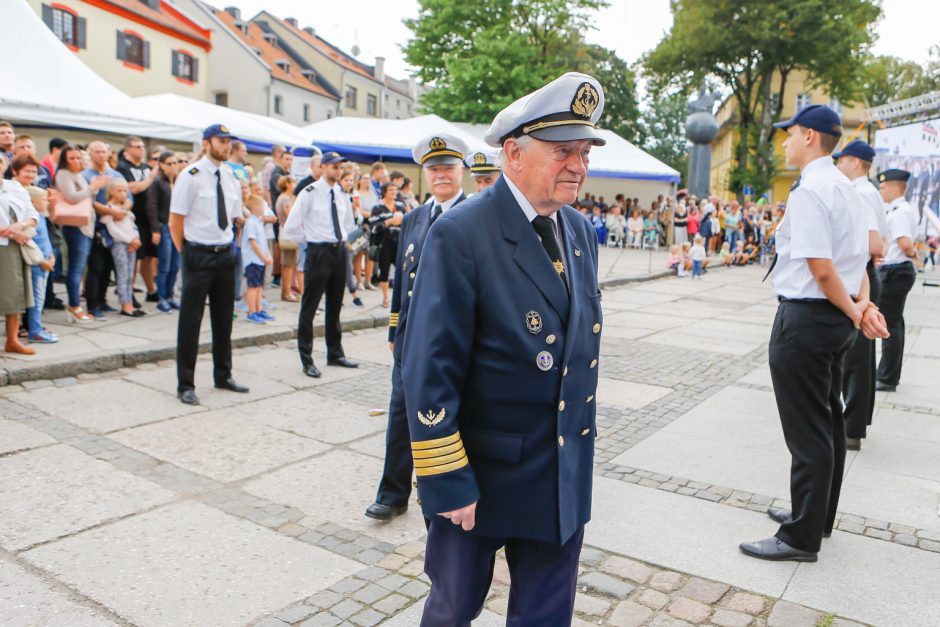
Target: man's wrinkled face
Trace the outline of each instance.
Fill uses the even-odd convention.
[[[477,192],[481,192],[488,187],[492,186],[496,181],[499,175],[494,173],[491,174],[477,175],[473,177],[473,179]]]
[[[442,164],[426,166],[423,169],[427,183],[432,194],[438,202],[444,202],[452,198],[458,194],[460,189],[463,169],[462,163],[455,163],[453,164]]]
[[[517,169],[528,189],[527,198],[536,206],[559,206],[574,203],[587,176],[589,163],[589,156],[593,143],[589,140],[577,140],[562,142],[550,142],[533,139],[520,149],[518,158]]]

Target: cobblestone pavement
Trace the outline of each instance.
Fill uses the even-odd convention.
[[[346,335],[346,354],[363,361],[360,370],[327,369],[319,381],[302,376],[292,342],[237,350],[235,376],[253,388],[246,398],[211,389],[211,363],[201,357],[196,377],[202,408],[183,407],[174,399],[175,365],[168,361],[0,388],[0,621],[0,625],[207,624],[416,626],[429,581],[423,573],[424,525],[416,507],[387,525],[368,520],[361,513],[373,498],[384,449],[384,415],[372,415],[387,405],[391,361],[380,329]],[[786,506],[788,463],[766,370],[766,340],[775,306],[758,268],[709,273],[702,281],[671,279],[607,290],[601,360],[594,519],[587,529],[576,602],[576,625],[935,625],[940,619],[935,591],[940,585],[940,454],[940,425],[930,387],[940,345],[936,295],[916,287],[908,307],[908,354],[902,386],[896,394],[879,394],[878,413],[862,452],[850,457],[838,528],[816,564],[790,565],[755,562],[737,554],[736,542],[769,536],[775,527],[762,514],[768,505]],[[502,625],[509,588],[508,568],[500,555],[486,608],[474,625]]]

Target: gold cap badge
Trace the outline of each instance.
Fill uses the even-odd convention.
[[[486,163],[486,156],[482,153],[479,152],[474,155],[474,162],[477,164],[481,165]]]
[[[446,148],[446,143],[441,137],[435,137],[430,140],[429,145],[432,150],[442,150]]]
[[[574,115],[583,119],[590,119],[599,104],[599,93],[589,82],[585,81],[578,88],[571,104],[571,111]]]
[[[229,132],[228,128],[224,125],[220,125],[219,130],[224,133],[229,133]]]

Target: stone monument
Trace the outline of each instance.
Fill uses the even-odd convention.
[[[713,190],[709,190],[710,174],[711,151],[710,142],[717,136],[719,129],[719,124],[712,111],[716,99],[703,88],[699,91],[697,99],[689,103],[687,109],[689,114],[685,122],[685,133],[688,140],[692,142],[689,156],[688,175],[688,184],[689,194],[701,198],[708,195]]]

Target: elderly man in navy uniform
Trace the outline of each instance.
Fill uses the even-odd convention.
[[[484,139],[490,146],[502,148],[503,176],[493,185],[440,217],[429,231],[413,292],[402,360],[402,375],[419,500],[429,524],[425,567],[432,584],[422,620],[424,627],[469,625],[481,609],[491,582],[495,553],[504,546],[512,579],[507,621],[511,625],[570,625],[584,528],[590,518],[595,426],[595,401],[602,320],[597,274],[597,242],[591,225],[571,206],[585,178],[592,146],[605,144],[594,127],[603,110],[603,91],[596,78],[571,72],[511,104],[496,116]]]
[[[465,160],[466,165],[470,169],[471,177],[474,183],[477,194],[478,193],[493,185],[499,177],[501,170],[497,164],[498,158],[498,151],[494,150],[481,150],[471,153]]]
[[[430,227],[437,219],[466,198],[462,190],[463,159],[468,147],[459,139],[443,132],[423,137],[413,148],[413,161],[421,166],[432,195],[428,202],[405,215],[401,227],[395,265],[396,275],[391,304],[388,340],[394,356],[391,397],[388,418],[385,463],[375,502],[366,509],[365,516],[380,520],[388,520],[406,511],[411,491],[413,466],[401,374],[401,359],[410,301],[423,247]]]
[[[869,298],[869,284],[865,269],[869,257],[868,216],[860,209],[862,202],[852,183],[833,165],[832,153],[842,134],[841,118],[825,105],[808,105],[789,120],[775,124],[789,134],[784,144],[787,162],[799,168],[801,173],[789,194],[785,216],[776,233],[777,252],[770,269],[779,304],[769,343],[769,365],[784,437],[792,458],[790,477],[792,512],[770,507],[767,514],[781,525],[774,536],[757,542],[741,543],[740,550],[746,555],[764,560],[816,562],[823,538],[831,534],[840,495],[846,452],[845,426],[841,399],[843,359],[861,328],[868,338],[882,337],[886,332],[883,318]]]
[[[888,204],[887,217],[890,233],[887,253],[879,271],[883,287],[882,308],[891,336],[882,342],[882,353],[877,372],[876,390],[895,392],[901,376],[905,337],[905,325],[903,314],[907,296],[915,283],[916,273],[914,263],[919,261],[915,245],[919,219],[918,212],[906,199],[907,185],[912,173],[899,169],[891,169],[880,173],[877,177],[882,198]]]
[[[194,375],[198,350],[200,329],[207,297],[209,302],[215,387],[241,393],[248,393],[248,388],[235,382],[232,377],[231,337],[234,303],[234,270],[236,262],[233,246],[234,223],[243,221],[240,186],[232,170],[224,162],[229,158],[234,137],[224,125],[217,124],[204,129],[202,146],[204,155],[190,167],[181,171],[175,182],[171,197],[169,227],[174,246],[182,253],[182,296],[178,326],[177,353],[178,397],[184,404],[197,405],[199,401],[194,390]]]

